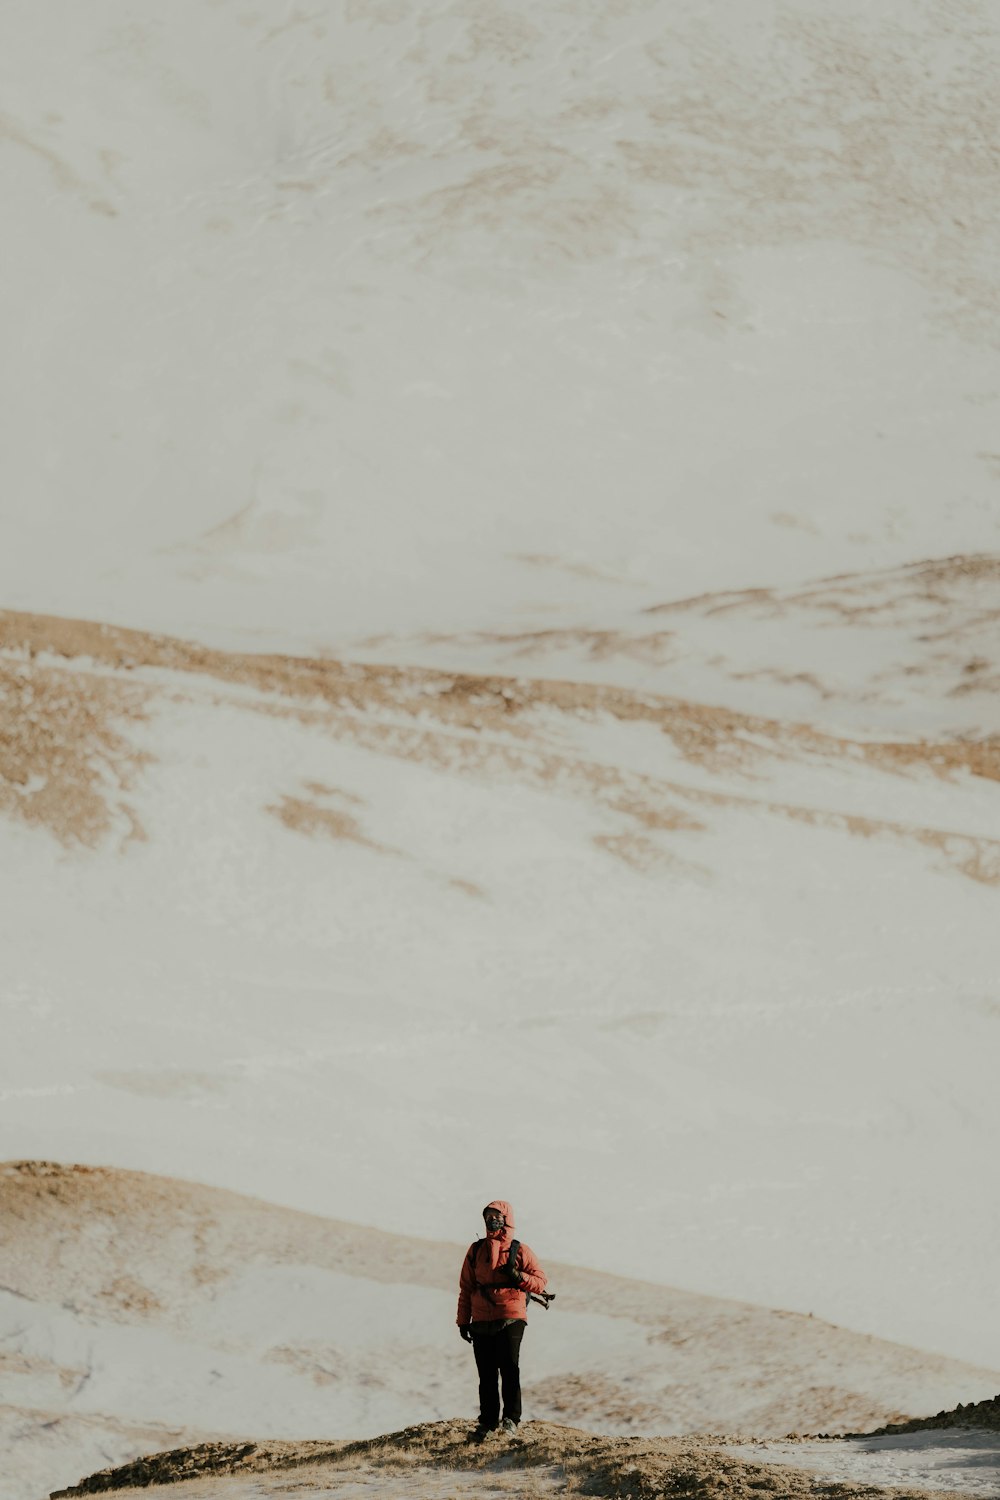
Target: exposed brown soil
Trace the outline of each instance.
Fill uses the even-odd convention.
[[[55,1360],[40,1356],[4,1351],[0,1351],[0,1381],[6,1375],[50,1375],[55,1377],[64,1389],[71,1389],[86,1377],[86,1371],[81,1367],[59,1365]]]
[[[413,1494],[420,1494],[420,1475],[429,1471],[479,1472],[541,1471],[559,1478],[559,1492],[608,1497],[612,1500],[716,1500],[759,1500],[763,1494],[791,1500],[801,1496],[830,1500],[927,1500],[927,1492],[909,1488],[882,1489],[828,1481],[798,1469],[750,1462],[727,1455],[710,1439],[605,1438],[551,1423],[524,1423],[515,1438],[470,1446],[466,1441],[470,1423],[455,1420],[418,1425],[377,1439],[339,1443],[240,1443],[210,1444],[153,1455],[116,1469],[105,1470],[53,1495],[51,1499],[166,1484],[213,1475],[281,1476],[281,1493],[302,1493],[331,1484],[343,1471],[379,1474],[408,1469],[413,1477]],[[950,1500],[944,1491],[935,1491],[936,1500]],[[295,1471],[295,1483],[289,1484],[289,1471]]]
[[[638,872],[645,874],[666,866],[685,867],[685,862],[681,861],[660,845],[638,833],[596,835],[593,840],[596,845]]]
[[[749,620],[783,619],[792,627],[895,629],[908,641],[907,656],[892,668],[879,670],[863,679],[863,690],[872,696],[904,679],[932,677],[938,693],[956,699],[995,691],[1000,675],[996,651],[1000,621],[997,584],[1000,579],[1000,555],[963,554],[918,562],[894,569],[829,576],[798,589],[761,588],[705,594],[650,607],[642,613],[658,616],[698,614],[705,618],[728,615]],[[806,682],[824,699],[838,696],[831,686],[805,672],[790,674],[768,669],[733,672],[736,681],[758,677],[779,682]],[[996,739],[962,736],[962,764],[974,765],[964,758],[964,748],[984,747],[988,762],[973,773],[996,777]],[[931,763],[924,744],[911,747],[923,763]],[[906,759],[906,747],[890,746],[900,764]],[[946,770],[947,754],[938,765]]]
[[[556,1420],[563,1421],[573,1418],[593,1426],[604,1424],[630,1427],[636,1432],[656,1428],[661,1419],[662,1409],[656,1402],[637,1401],[634,1393],[610,1378],[591,1372],[586,1374],[567,1374],[547,1377],[532,1384],[531,1392],[534,1403],[544,1402],[546,1409],[552,1411]]]
[[[365,836],[357,817],[340,807],[325,805],[317,798],[306,798],[284,795],[278,803],[267,808],[288,828],[307,835],[321,833],[331,838],[349,841],[379,852],[388,853],[395,852]],[[324,788],[318,796],[333,795]]]
[[[797,724],[662,696],[639,694],[619,687],[559,680],[547,681],[308,658],[221,652],[179,639],[83,621],[9,612],[0,613],[0,650],[23,652],[30,659],[43,652],[69,659],[87,658],[116,669],[159,668],[208,676],[298,700],[363,711],[386,707],[460,729],[510,731],[515,717],[539,706],[578,716],[606,715],[622,722],[647,722],[657,725],[690,761],[719,769],[738,768],[765,754],[786,757],[796,750],[836,757],[848,750],[877,764],[925,764],[942,774],[964,767],[976,775],[1000,780],[1000,740],[902,745],[855,742]]]
[[[148,758],[128,737],[128,725],[145,718],[150,688],[85,671],[69,672],[37,663],[0,659],[0,812],[10,813],[33,825],[48,828],[63,844],[94,847],[118,826],[124,839],[144,837],[139,818],[124,796]]]
[[[1000,780],[1000,739],[868,743],[823,733],[806,724],[788,723],[716,707],[598,684],[537,680],[300,658],[220,652],[171,637],[46,616],[4,613],[0,617],[0,680],[6,712],[0,742],[0,809],[46,825],[65,841],[96,845],[122,817],[130,836],[141,837],[139,820],[122,795],[148,758],[127,739],[127,723],[148,715],[154,694],[178,693],[176,678],[165,684],[153,673],[184,673],[188,694],[198,678],[259,693],[230,700],[246,711],[293,717],[362,747],[450,771],[545,785],[580,795],[630,819],[633,827],[597,836],[606,852],[645,872],[678,858],[651,834],[701,830],[697,807],[739,806],[868,837],[877,834],[909,839],[937,851],[968,877],[991,884],[1000,880],[1000,840],[788,804],[751,794],[696,789],[675,781],[629,772],[550,746],[551,713],[584,723],[601,717],[653,725],[668,736],[683,759],[706,770],[755,780],[767,762],[807,758],[862,761],[899,776],[922,769],[946,778],[960,772]],[[366,836],[353,799],[311,782],[304,791],[288,792],[268,809],[289,827],[393,852]]]
[[[637,827],[633,835],[597,835],[596,843],[638,868],[649,869],[655,864],[670,862],[671,854],[643,838],[639,830],[700,832],[706,824],[682,806],[745,809],[861,837],[889,836],[935,850],[965,876],[990,885],[1000,882],[1000,839],[822,809],[747,794],[715,791],[636,772],[626,772],[605,763],[535,747],[380,722],[359,717],[336,716],[319,709],[293,710],[302,722],[326,726],[332,733],[357,745],[444,770],[477,775],[487,771],[494,782],[505,777],[573,792],[634,819]],[[266,704],[256,704],[255,712],[287,712]],[[863,752],[888,748],[864,745]]]
[[[850,623],[872,622],[900,612],[906,606],[925,606],[926,619],[939,621],[939,605],[951,610],[959,602],[965,602],[967,584],[1000,583],[1000,556],[981,554],[958,554],[945,558],[928,559],[880,572],[830,575],[803,588],[788,590],[767,587],[706,593],[648,607],[642,613],[654,615],[689,612],[717,614],[754,608],[780,615],[791,605],[807,608]],[[990,597],[975,614],[984,620],[1000,618],[1000,609]]]
[[[422,633],[416,638],[422,646],[445,646],[458,644],[464,647],[503,646],[505,657],[513,661],[528,659],[542,652],[573,649],[580,657],[599,662],[627,658],[659,666],[671,657],[670,647],[676,636],[675,631],[661,630],[637,633],[620,630],[554,627],[516,632],[466,632],[457,636],[431,632]],[[363,647],[377,649],[391,641],[392,637],[374,636],[361,643]]]
[[[1000,573],[1000,555],[966,554],[924,561],[892,569],[834,575],[791,589],[769,587],[718,591],[668,601],[640,609],[631,628],[595,629],[584,626],[417,635],[413,642],[438,653],[489,653],[515,670],[523,663],[557,659],[561,653],[574,662],[633,661],[661,669],[700,658],[707,671],[736,682],[763,682],[810,688],[818,702],[873,706],[924,678],[939,701],[983,698],[1000,690],[1000,604],[996,586]],[[690,619],[728,618],[734,638],[744,623],[782,621],[790,632],[871,631],[873,640],[888,629],[896,633],[900,658],[888,666],[879,653],[870,667],[858,658],[856,633],[851,680],[813,670],[743,665],[739,647],[728,660],[725,640],[716,636],[710,648],[691,638]],[[975,773],[996,777],[996,736],[990,739],[975,729],[974,707],[967,708],[968,731],[951,737],[960,746],[958,764],[972,766],[964,747],[983,747]],[[393,644],[393,637],[383,635],[365,643],[380,653]],[[930,763],[927,743],[911,747],[917,762]],[[666,617],[671,627],[650,629],[648,617]],[[894,758],[902,765],[908,752],[896,745]],[[937,769],[948,773],[947,757],[938,760]],[[558,559],[532,559],[555,565]]]

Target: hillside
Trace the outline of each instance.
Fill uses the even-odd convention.
[[[0,1255],[5,1269],[0,1301],[2,1425],[34,1487],[20,1491],[30,1500],[44,1475],[66,1470],[66,1441],[71,1435],[81,1460],[121,1462],[142,1453],[210,1437],[300,1438],[374,1435],[408,1418],[430,1421],[475,1405],[474,1369],[454,1327],[457,1274],[464,1248],[290,1211],[216,1189],[136,1173],[14,1162],[0,1169]],[[551,1261],[546,1265],[558,1299],[548,1314],[532,1311],[524,1359],[525,1401],[529,1416],[609,1435],[858,1430],[1000,1387],[1000,1375],[846,1331],[814,1318],[731,1302]]]
[[[74,1159],[211,1182],[333,1218],[460,1241],[485,1192],[476,1128],[482,1048],[505,1077],[502,1182],[551,1258],[801,1312],[984,1365],[995,1352],[978,1312],[990,1282],[979,1248],[999,1227],[989,1194],[945,1192],[955,1162],[987,1181],[999,1119],[992,1067],[995,902],[1000,869],[995,745],[987,739],[856,736],[619,685],[217,651],[177,638],[10,612],[0,618],[6,732],[0,747],[8,858],[0,875],[10,918],[8,1012],[0,1118],[9,1147],[22,1158]]]
[[[742,710],[870,736],[956,735],[975,742],[996,737],[1000,649],[1000,558],[995,554],[930,558],[902,566],[814,579],[794,587],[757,586],[652,603],[638,608],[589,606],[574,623],[476,632],[373,637],[358,643],[367,660],[413,662],[552,678],[568,675],[587,682],[613,682],[639,691],[690,694]],[[558,561],[540,558],[537,562],[547,576]]]
[[[177,633],[241,650],[342,654],[363,635],[606,629],[604,616],[722,590],[800,590],[806,580],[997,551],[998,394],[996,185],[998,22],[989,5],[948,3],[684,0],[551,7],[381,0],[329,9],[183,0],[139,14],[130,0],[107,0],[97,9],[12,0],[0,16],[1,168],[9,227],[2,311],[13,349],[2,375],[7,509],[0,590],[5,606]]]

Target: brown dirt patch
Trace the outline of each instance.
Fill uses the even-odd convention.
[[[320,833],[331,838],[348,841],[382,853],[393,853],[397,852],[365,836],[357,817],[341,808],[324,806],[317,801],[285,794],[278,804],[269,805],[267,810],[277,817],[288,829],[310,836]]]
[[[86,1379],[87,1372],[83,1367],[63,1366],[48,1358],[20,1353],[0,1351],[0,1380],[6,1375],[22,1375],[54,1377],[64,1389],[69,1389]]]
[[[595,844],[634,869],[644,874],[673,862],[669,852],[661,848],[650,840],[637,834],[622,834],[620,835],[597,835],[594,839]]]
[[[750,771],[755,762],[768,758],[788,759],[804,753],[836,758],[861,755],[887,768],[924,764],[943,776],[964,768],[979,776],[1000,780],[1000,739],[943,743],[919,741],[911,745],[861,743],[793,723],[658,695],[642,694],[609,685],[343,662],[332,659],[226,653],[178,639],[82,621],[9,612],[0,614],[0,650],[34,656],[42,652],[69,660],[84,658],[118,669],[157,668],[206,676],[314,705],[371,714],[384,710],[432,721],[445,728],[478,732],[499,731],[508,736],[530,738],[530,728],[517,720],[539,708],[587,719],[604,716],[623,722],[652,723],[671,739],[684,758],[712,770]]]
[[[267,1357],[271,1362],[285,1365],[309,1377],[316,1386],[335,1385],[341,1378],[342,1357],[340,1351],[333,1348],[326,1350],[317,1347],[303,1348],[287,1346],[277,1346],[269,1351]]]
[[[117,1276],[105,1287],[98,1294],[123,1312],[147,1315],[161,1311],[162,1305],[159,1298],[133,1276],[126,1274]]]
[[[871,626],[901,624],[923,632],[915,638],[925,643],[944,640],[1000,620],[995,587],[1000,578],[1000,556],[988,554],[961,554],[943,558],[927,559],[898,568],[827,576],[798,589],[758,588],[707,593],[647,607],[642,614],[659,615],[696,612],[708,616],[742,612],[757,618],[781,618],[794,610],[814,613],[819,623]]]
[[[561,1421],[569,1417],[592,1424],[613,1424],[633,1427],[640,1432],[644,1426],[657,1426],[662,1420],[663,1402],[638,1401],[627,1388],[610,1379],[591,1374],[585,1375],[568,1374],[550,1377],[530,1384],[525,1390],[532,1400],[554,1413],[554,1420]]]
[[[84,671],[69,672],[37,663],[0,659],[0,812],[13,815],[34,826],[45,827],[65,845],[95,847],[118,827],[125,841],[145,836],[138,818],[124,795],[150,757],[136,748],[127,735],[127,725],[145,719],[150,689]]]
[[[457,646],[464,649],[500,647],[508,659],[529,658],[544,652],[571,650],[596,662],[610,661],[624,657],[653,665],[661,665],[670,659],[677,633],[669,629],[634,633],[616,630],[565,627],[516,632],[467,632],[452,636],[428,632],[414,638],[422,646]],[[384,637],[374,637],[363,644],[376,649],[386,642]]]
[[[25,704],[36,704],[32,718],[14,715],[0,750],[0,807],[51,825],[65,838],[94,843],[109,829],[116,804],[129,820],[132,836],[142,836],[136,817],[118,795],[142,761],[117,726],[120,717],[140,717],[158,682],[125,683],[94,671],[91,662],[123,672],[166,670],[257,690],[263,696],[238,699],[244,710],[296,718],[364,748],[445,770],[537,784],[583,796],[633,820],[634,827],[597,835],[612,853],[648,870],[665,853],[655,835],[702,829],[694,807],[740,805],[864,836],[891,834],[937,849],[966,876],[989,884],[1000,879],[1000,841],[846,814],[821,812],[752,796],[699,790],[665,779],[630,772],[546,745],[552,713],[586,724],[605,715],[620,722],[652,724],[669,737],[684,760],[710,771],[756,779],[765,762],[809,758],[862,761],[897,776],[927,770],[943,778],[962,773],[1000,781],[1000,739],[860,743],[794,723],[603,685],[346,663],[333,660],[223,653],[185,641],[79,621],[0,613],[0,649],[19,656],[0,665]],[[358,799],[312,781],[302,794],[288,794],[269,809],[290,828],[396,853],[368,838],[355,812],[330,800],[358,805]],[[73,663],[73,671],[60,670],[59,658]]]
[[[325,723],[335,735],[360,746],[447,771],[480,776],[487,773],[494,782],[506,777],[575,793],[633,819],[638,827],[629,833],[594,836],[599,846],[647,871],[677,856],[640,832],[700,832],[706,824],[678,803],[709,808],[741,808],[864,838],[888,836],[935,850],[964,875],[986,885],[1000,883],[1000,840],[854,814],[823,810],[746,794],[716,791],[639,773],[623,772],[604,763],[527,746],[434,730],[419,730],[355,716],[330,715],[316,709],[293,710],[302,722]],[[289,712],[270,705],[254,705],[258,712]],[[863,751],[882,750],[882,746],[861,746]]]

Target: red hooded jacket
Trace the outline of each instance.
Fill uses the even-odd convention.
[[[504,1227],[471,1245],[462,1264],[456,1324],[462,1326],[475,1322],[519,1320],[527,1321],[527,1292],[542,1293],[548,1281],[530,1248],[522,1242],[516,1258],[516,1268],[523,1273],[519,1286],[511,1286],[503,1273],[514,1236],[515,1221],[511,1204],[501,1200],[495,1200],[486,1207],[497,1210],[504,1216]]]

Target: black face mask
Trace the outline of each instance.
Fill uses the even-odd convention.
[[[488,1233],[494,1232],[503,1228],[505,1223],[503,1216],[492,1211],[491,1213],[484,1215],[484,1222]]]

